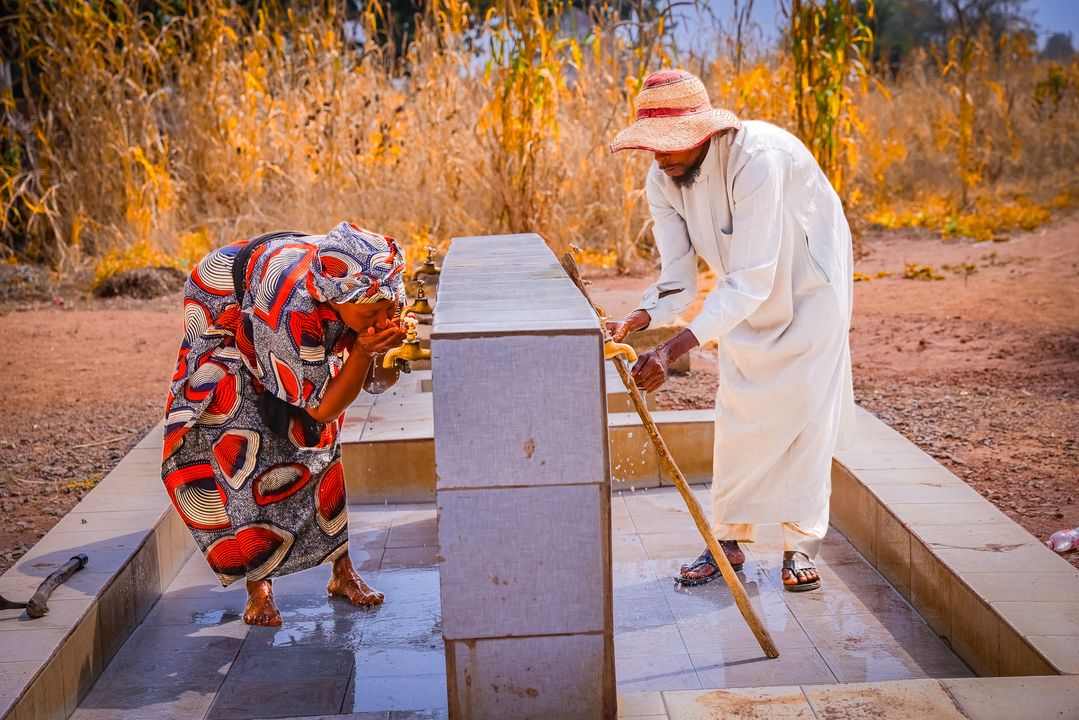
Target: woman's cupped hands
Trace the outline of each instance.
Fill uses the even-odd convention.
[[[402,344],[406,337],[407,331],[407,321],[403,321],[395,315],[389,318],[379,318],[364,331],[357,332],[353,347],[353,352],[357,351],[369,354],[376,354],[383,353]]]

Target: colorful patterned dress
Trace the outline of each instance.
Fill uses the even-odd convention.
[[[316,407],[330,379],[341,370],[344,352],[354,336],[333,311],[315,301],[327,295],[318,286],[361,271],[356,255],[319,247],[329,236],[293,236],[274,239],[254,250],[248,263],[242,307],[238,305],[233,282],[233,260],[247,241],[226,246],[207,255],[189,275],[184,296],[185,331],[166,406],[162,475],[168,495],[224,586],[243,578],[254,581],[295,572],[341,557],[348,548],[347,507],[338,435],[344,416],[324,425],[317,444],[307,446],[300,422],[289,421],[287,438],[268,428],[259,411],[259,395],[268,392],[295,407]],[[403,267],[393,241],[389,239],[390,257],[380,256],[381,267]],[[386,247],[385,238],[368,233],[373,253]]]

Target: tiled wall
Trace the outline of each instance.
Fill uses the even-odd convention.
[[[435,447],[441,564],[442,630],[446,648],[450,715],[456,719],[527,717],[558,718],[615,717],[610,540],[610,478],[601,336],[594,315],[538,236],[456,239],[445,261],[440,286],[440,303],[432,337]]]

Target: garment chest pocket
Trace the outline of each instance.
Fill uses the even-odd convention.
[[[808,235],[804,234],[805,250],[811,267],[819,279],[826,284],[831,284],[828,272],[822,264],[814,255],[812,251]]]

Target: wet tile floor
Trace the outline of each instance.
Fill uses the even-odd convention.
[[[282,628],[248,628],[241,620],[245,594],[241,583],[222,590],[199,553],[194,555],[79,706],[72,720],[199,718],[214,720],[340,716],[366,720],[446,717],[445,661],[440,629],[436,523],[434,505],[381,505],[351,507],[352,555],[365,578],[388,596],[385,606],[360,610],[325,596],[328,566],[275,580],[275,592],[283,618]],[[781,550],[778,528],[763,528],[757,543],[749,547],[742,576],[745,587],[782,653],[778,660],[765,659],[721,580],[695,589],[676,589],[671,580],[680,563],[697,554],[703,546],[676,490],[666,488],[614,494],[612,505],[616,672],[619,692],[795,685],[934,677],[970,677],[971,673],[898,594],[833,530],[819,558],[824,585],[820,591],[802,594],[782,592],[778,569]]]
[[[802,593],[784,592],[780,576],[782,541],[778,526],[759,527],[757,542],[743,546],[747,561],[739,574],[752,603],[781,652],[779,659],[766,659],[721,578],[697,588],[677,588],[672,582],[681,564],[695,557],[705,548],[678,492],[672,487],[616,493],[612,505],[614,602],[616,673],[619,692],[704,689],[863,682],[933,677],[971,677],[972,673],[899,594],[832,528],[817,559],[823,583],[820,590]],[[708,488],[699,485],[693,489],[702,504],[708,508]]]

